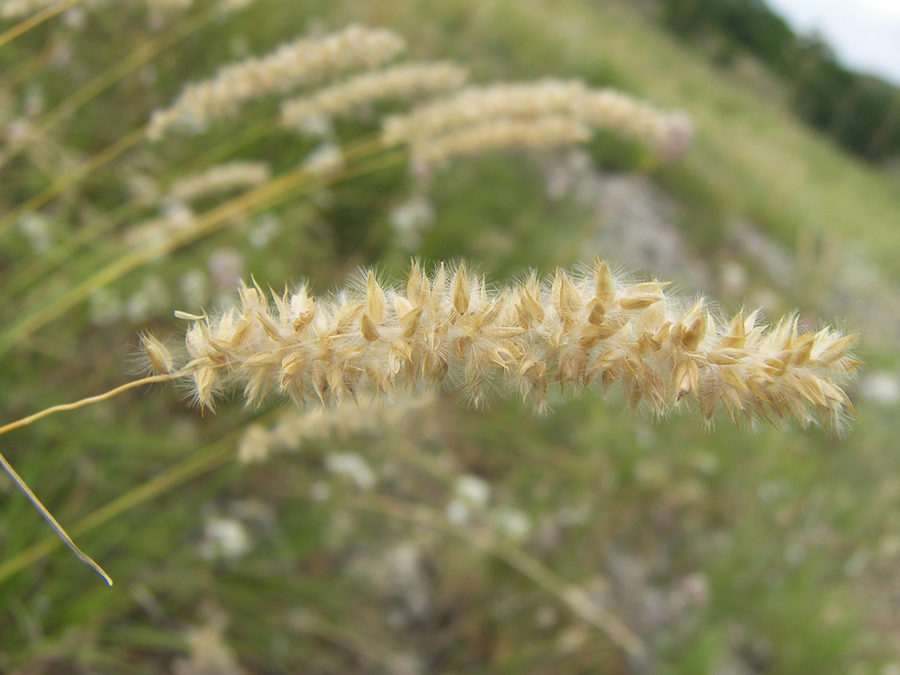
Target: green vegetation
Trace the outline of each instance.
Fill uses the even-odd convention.
[[[703,40],[715,46],[713,55],[717,63],[726,66],[748,53],[785,80],[791,92],[792,108],[800,118],[835,140],[843,147],[864,158],[881,161],[896,158],[900,150],[900,88],[878,78],[855,72],[841,65],[827,44],[817,38],[798,35],[761,0],[660,0],[663,24],[677,35],[691,41]]]
[[[706,290],[730,309],[765,301],[770,317],[797,307],[808,322],[839,320],[862,328],[865,371],[897,376],[896,333],[900,198],[894,176],[858,161],[794,119],[788,96],[763,96],[753,83],[710,64],[628,3],[530,0],[354,3],[258,1],[241,12],[219,17],[209,4],[153,17],[137,1],[116,9],[75,8],[0,46],[0,367],[2,423],[119,385],[131,376],[139,329],[181,340],[173,309],[196,312],[232,292],[235,275],[275,288],[308,277],[318,292],[337,286],[361,264],[376,264],[390,276],[404,275],[410,252],[429,260],[461,257],[495,278],[591,260],[596,252],[646,277],[670,275],[665,252],[676,245],[674,277],[686,294]],[[249,432],[296,418],[296,411],[274,399],[255,410],[229,400],[213,416],[190,407],[177,390],[161,386],[60,415],[0,437],[0,449],[85,551],[104,565],[116,582],[110,590],[65,551],[17,491],[0,478],[0,672],[197,673],[363,672],[883,673],[900,662],[895,638],[900,472],[893,410],[859,395],[860,420],[845,439],[793,429],[740,433],[723,420],[710,434],[692,413],[658,421],[626,414],[620,393],[568,401],[551,391],[552,413],[536,419],[512,401],[475,411],[453,393],[384,410],[348,409],[288,428],[259,462],[238,461],[263,443]],[[639,144],[600,135],[578,152],[500,153],[457,160],[425,182],[409,173],[404,153],[365,156],[332,182],[297,181],[285,194],[242,210],[233,194],[192,205],[197,219],[230,204],[203,236],[117,272],[127,232],[178,211],[159,197],[178,178],[233,159],[264,159],[280,177],[321,143],[277,128],[278,101],[263,99],[198,134],[137,143],[37,207],[32,200],[146,123],[151,113],[227,61],[263,53],[310,30],[335,30],[355,20],[405,36],[410,59],[456,59],[480,82],[560,77],[613,86],[692,116],[698,132],[688,155],[668,165]],[[388,101],[335,129],[339,139],[373,138],[379,116],[405,107]],[[434,208],[412,245],[398,227],[396,210],[418,197]],[[14,145],[30,128],[39,130],[26,147]],[[115,67],[107,87],[91,84]]]

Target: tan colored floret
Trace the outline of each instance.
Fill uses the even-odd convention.
[[[781,319],[773,328],[761,324],[757,313],[740,313],[726,322],[716,318],[703,298],[692,304],[667,294],[663,281],[630,283],[614,276],[599,258],[587,274],[573,274],[560,270],[542,283],[533,272],[521,283],[495,289],[464,266],[440,265],[429,275],[414,261],[405,288],[383,285],[371,270],[358,282],[325,298],[314,298],[305,287],[274,297],[271,306],[257,286],[242,288],[239,305],[213,317],[195,317],[186,337],[193,394],[198,403],[212,409],[216,395],[239,387],[250,404],[275,391],[304,404],[315,401],[324,405],[368,393],[392,400],[399,390],[427,389],[446,381],[461,389],[478,405],[492,392],[516,394],[543,413],[551,385],[579,393],[597,383],[605,393],[615,382],[621,382],[629,405],[662,415],[694,399],[708,424],[721,409],[734,421],[783,423],[793,417],[804,427],[817,422],[840,431],[854,408],[841,386],[859,363],[847,354],[858,336],[846,336],[831,328],[803,333],[796,318]]]
[[[175,372],[174,360],[168,348],[160,341],[150,333],[145,333],[140,336],[140,345],[143,352],[149,362],[150,367],[153,372],[160,375],[170,374]]]

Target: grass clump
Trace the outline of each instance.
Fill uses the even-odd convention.
[[[85,2],[84,12],[54,15],[0,46],[5,100],[2,205],[0,372],[17,387],[0,391],[5,420],[121,385],[127,355],[143,351],[149,376],[74,414],[57,415],[1,435],[3,453],[73,535],[117,580],[112,591],[90,584],[17,494],[10,494],[1,514],[0,670],[40,668],[194,673],[208,655],[233,672],[495,670],[686,672],[752,662],[787,671],[844,672],[856,663],[877,668],[896,658],[877,599],[892,582],[890,420],[857,393],[848,334],[809,318],[856,315],[831,309],[831,287],[790,296],[803,310],[770,327],[737,305],[728,313],[693,292],[720,297],[716,281],[728,221],[749,215],[787,246],[812,223],[843,229],[850,196],[879,192],[881,183],[811,137],[783,125],[778,111],[699,63],[632,12],[615,5],[456,2],[436,8],[397,0],[366,9],[342,2],[291,6],[263,1],[228,15],[213,1],[160,13],[133,3],[114,13]],[[320,80],[238,96],[223,117],[191,120],[184,93],[195,83],[232,82],[229,67],[260,68],[281,44],[324,44],[354,24],[407,41],[408,61],[393,53],[382,65],[358,64]],[[692,296],[656,280],[663,270],[589,245],[609,224],[615,204],[600,206],[611,171],[629,174],[613,201],[634,204],[659,186],[682,206],[668,232],[687,230],[680,269],[664,271]],[[546,111],[496,104],[495,117],[459,119],[428,137],[387,140],[388,119],[411,119],[454,101],[525,97],[561,81],[579,94]],[[522,150],[522,134],[496,132],[547,122],[551,114],[576,127],[591,152]],[[717,418],[841,426],[854,403],[868,424],[841,441],[818,430],[701,431]],[[468,89],[455,77],[406,90],[396,77],[447,57],[471,72]],[[694,147],[674,163],[666,129],[680,107],[690,111],[698,129]],[[892,201],[859,202],[859,240],[886,242],[874,223]],[[143,397],[131,388],[169,379],[203,405],[190,407],[165,392]],[[764,273],[753,271],[728,301],[765,302]],[[422,152],[461,133],[481,139],[471,155]],[[181,111],[159,140],[149,143],[147,122],[175,106]],[[281,100],[286,97],[320,107],[285,127]],[[605,102],[606,117],[585,118],[586,92]],[[409,258],[466,261],[418,268],[403,282]],[[175,306],[188,315],[187,344],[170,318]],[[651,424],[653,418],[687,406],[700,412]],[[838,195],[818,181],[842,181],[859,178]],[[497,400],[490,408],[461,406],[458,399]],[[610,406],[579,393],[608,389]],[[892,355],[875,355],[879,369],[892,368]],[[831,277],[810,260],[810,279]]]

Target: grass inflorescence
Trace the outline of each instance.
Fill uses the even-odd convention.
[[[540,412],[546,412],[549,387],[581,392],[597,382],[605,393],[615,382],[622,382],[628,404],[636,410],[642,403],[659,416],[693,398],[706,422],[712,423],[716,410],[724,409],[734,422],[764,420],[780,424],[793,417],[804,427],[817,422],[840,432],[853,408],[841,386],[859,364],[848,352],[859,338],[828,328],[801,332],[796,318],[783,318],[770,328],[760,321],[759,312],[739,313],[727,321],[714,314],[705,299],[691,301],[665,293],[665,281],[631,282],[613,277],[608,265],[597,258],[589,274],[576,275],[560,270],[543,282],[532,271],[521,284],[495,287],[463,265],[439,264],[430,275],[414,261],[405,286],[382,285],[373,271],[363,272],[360,281],[321,299],[310,294],[306,285],[267,300],[259,286],[242,287],[237,306],[197,319],[186,332],[187,360],[177,368],[191,374],[193,399],[212,411],[217,395],[238,388],[250,405],[274,391],[305,405],[311,400],[327,405],[369,393],[392,400],[398,391],[454,382],[477,406],[494,391],[514,392]],[[152,362],[162,361],[156,341],[144,345]]]
[[[761,97],[704,68],[616,4],[385,2],[373,7],[236,0],[18,1],[0,4],[0,44],[0,172],[0,342],[3,415],[0,462],[22,493],[4,500],[0,532],[0,669],[199,672],[213,661],[224,671],[414,672],[475,669],[693,673],[751,667],[789,672],[847,672],[865,661],[889,668],[896,655],[887,596],[897,549],[889,515],[895,494],[892,420],[870,404],[867,372],[856,383],[856,336],[814,318],[865,327],[867,351],[882,317],[898,316],[889,286],[863,255],[850,276],[843,267],[857,237],[887,243],[894,191],[797,130]],[[60,543],[116,587],[87,586],[69,557],[49,557]],[[124,356],[139,350],[145,376],[122,385]],[[185,406],[163,389],[140,398],[135,389],[169,381],[197,405]],[[791,234],[804,229],[802,260],[792,261]],[[868,370],[892,368],[891,357],[867,355]],[[867,426],[844,436],[856,405]],[[53,528],[54,540],[29,510],[29,501]],[[77,548],[61,522],[108,571]],[[667,280],[704,293],[680,295]],[[280,288],[299,273],[311,281]]]

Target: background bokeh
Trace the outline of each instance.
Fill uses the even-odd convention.
[[[451,390],[385,405],[302,412],[273,399],[256,410],[226,399],[213,416],[191,407],[177,387],[159,386],[51,418],[0,437],[0,449],[78,542],[117,581],[110,590],[69,554],[5,477],[0,480],[0,672],[21,673],[580,673],[899,673],[900,669],[900,459],[897,455],[900,209],[900,98],[889,84],[856,76],[752,2],[518,0],[349,2],[93,2],[82,0],[26,31],[12,16],[0,22],[0,404],[3,422],[117,386],[139,371],[137,333],[146,329],[177,344],[183,327],[171,311],[199,312],[230,297],[242,277],[276,289],[308,278],[318,292],[337,287],[362,264],[402,279],[412,255],[430,261],[464,258],[494,280],[603,258],[642,277],[674,280],[685,295],[707,293],[727,311],[760,306],[770,318],[797,310],[806,324],[832,323],[863,336],[857,353],[867,362],[851,391],[860,419],[844,439],[818,429],[737,431],[724,419],[707,431],[696,414],[657,420],[626,412],[620,395],[552,396],[552,414],[539,419],[513,400],[474,409]],[[687,154],[670,163],[640,144],[601,132],[584,146],[541,152],[490,153],[456,160],[426,177],[411,170],[403,152],[379,157],[246,209],[235,192],[187,206],[164,198],[173,181],[228,160],[265,161],[280,176],[327,147],[374,137],[381,115],[409,107],[391,100],[335,124],[330,140],[278,127],[278,97],[264,98],[198,132],[145,141],[141,131],[154,110],[168,106],[186,83],[209,77],[223,63],[270,51],[285,41],[354,23],[386,27],[407,39],[407,59],[453,60],[470,68],[475,83],[577,77],[592,86],[611,86],[691,116],[697,133]],[[207,218],[221,213],[211,233],[159,256],[140,258],[142,237]]]

